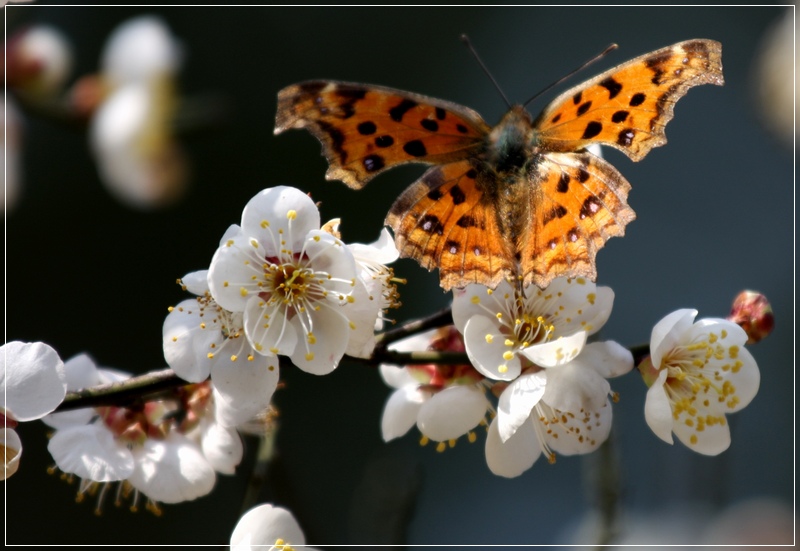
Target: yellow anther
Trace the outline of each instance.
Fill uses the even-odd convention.
[[[436,447],[436,451],[442,453],[440,452],[444,452],[446,449],[446,443],[444,442],[438,442],[437,446]]]
[[[269,222],[266,220],[262,220],[260,223],[260,227],[263,229],[265,229],[270,226]]]
[[[507,372],[508,370],[508,366],[504,364],[499,366],[498,367],[498,372],[502,374]]]
[[[276,347],[272,347],[269,349],[272,354],[277,354],[279,353],[279,349]]]
[[[291,220],[295,220],[297,218],[297,214],[296,210],[292,209],[287,212],[287,219]]]
[[[233,356],[232,354],[230,358],[231,360],[233,362],[237,361],[238,357],[234,354]]]
[[[505,351],[503,355],[503,359],[507,361],[510,361],[514,356],[513,352],[509,351]]]
[[[248,291],[246,288],[242,287],[240,289],[240,296],[244,297],[248,295]]]
[[[306,362],[307,361],[312,361],[314,358],[314,353],[312,352],[310,352],[305,355]]]
[[[307,338],[309,344],[316,344],[317,340],[314,334],[310,332],[309,331]]]
[[[452,448],[456,445],[456,439],[449,439],[448,442],[449,447]]]
[[[480,299],[479,297],[475,295],[476,296],[472,296],[470,300],[472,304],[478,304],[480,303]]]
[[[207,356],[208,359],[213,359],[214,357],[214,353],[208,353]]]
[[[477,435],[472,431],[469,431],[467,435],[468,440],[470,443],[474,443],[477,439]]]
[[[420,439],[419,443],[421,446],[425,446],[429,443],[429,439],[427,436],[423,435],[422,435]]]
[[[493,341],[493,335],[489,334],[486,334],[485,339],[487,343],[491,344]]]
[[[505,339],[504,344],[506,346],[513,346],[514,344],[514,342],[513,341],[509,339]]]

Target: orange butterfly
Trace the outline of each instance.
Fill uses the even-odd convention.
[[[592,143],[618,148],[636,162],[666,141],[664,128],[673,115],[674,104],[692,86],[706,83],[723,85],[720,43],[700,39],[682,42],[633,59],[561,94],[534,121],[521,104],[513,107],[494,128],[487,125],[475,111],[453,103],[383,87],[330,81],[311,81],[290,86],[279,92],[275,133],[294,128],[307,128],[322,142],[329,165],[326,178],[339,180],[357,190],[382,171],[407,162],[434,164],[394,202],[387,217],[402,256],[416,259],[424,268],[440,270],[440,285],[446,290],[476,282],[494,288],[503,278],[545,288],[555,276],[596,278],[595,254],[610,237],[624,234],[624,226],[636,217],[626,201],[630,185],[612,165],[585,150]]]

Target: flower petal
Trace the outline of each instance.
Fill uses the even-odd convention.
[[[279,302],[273,305],[268,305],[255,295],[247,304],[244,312],[243,323],[246,336],[254,349],[260,354],[268,356],[273,356],[277,354],[286,355],[291,355],[297,346],[298,334],[293,324],[286,318],[285,305]]]
[[[29,421],[41,418],[55,409],[64,399],[67,389],[66,375],[63,362],[53,348],[42,342],[26,343],[12,341],[2,346],[0,352],[0,406],[10,411],[13,418],[18,421]]]
[[[679,418],[674,422],[673,427],[675,434],[682,443],[695,452],[705,455],[715,456],[729,448],[731,441],[730,430],[724,415],[719,417],[715,423],[702,423],[702,430],[698,430],[697,418],[690,419],[686,411],[679,413]]]
[[[238,522],[231,536],[230,544],[232,548],[238,545],[249,535],[251,546],[274,546],[279,538],[287,545],[300,546],[305,544],[305,537],[299,525],[291,513],[286,509],[268,504],[263,504],[250,509]]]
[[[317,375],[324,375],[334,371],[345,352],[347,346],[350,328],[348,320],[337,306],[328,306],[311,313],[312,327],[308,328],[302,326],[298,315],[291,322],[295,327],[297,334],[303,335],[303,340],[299,342],[290,357],[293,363],[302,370]],[[308,329],[312,329],[313,338],[308,334]]]
[[[244,310],[249,300],[261,290],[256,284],[263,278],[263,270],[262,265],[266,257],[264,248],[259,240],[249,237],[242,233],[238,233],[231,237],[217,249],[210,264],[208,276],[208,283],[211,295],[218,304],[227,310],[234,312],[240,312]],[[255,281],[252,276],[257,276]]]
[[[119,481],[128,478],[134,470],[134,459],[130,450],[122,443],[116,441],[112,433],[102,425],[96,423],[58,429],[48,443],[48,450],[61,470],[78,476],[84,479],[99,482]]]
[[[245,235],[257,238],[263,245],[269,256],[280,256],[280,252],[286,250],[299,253],[309,231],[320,229],[320,215],[314,201],[306,194],[295,188],[287,186],[277,186],[262,190],[248,202],[243,211],[241,227]]]
[[[507,440],[503,442],[499,434],[497,418],[490,425],[487,435],[485,447],[485,454],[488,467],[494,474],[509,478],[518,476],[531,467],[541,454],[541,448],[532,425],[528,423],[524,424]]]
[[[559,366],[563,365],[571,361],[578,356],[586,342],[587,334],[585,331],[579,331],[573,334],[540,344],[530,346],[521,350],[520,353],[537,365],[547,368]]]
[[[3,428],[0,438],[0,448],[3,448],[5,466],[0,480],[5,480],[13,475],[18,469],[22,451],[22,445],[18,434],[12,429],[7,429]]]
[[[246,422],[268,407],[279,380],[279,365],[277,357],[267,357],[256,355],[250,361],[245,354],[240,354],[234,362],[229,356],[221,357],[215,363],[211,374],[214,387],[215,405],[215,417],[220,424],[227,427],[234,427]]]
[[[417,422],[417,415],[423,403],[429,395],[414,386],[407,386],[394,391],[385,404],[381,422],[383,440],[387,442],[393,439],[404,435]]]
[[[213,356],[209,357],[225,340],[219,326],[218,317],[205,315],[214,312],[215,308],[209,308],[197,299],[188,299],[181,302],[169,312],[164,321],[162,329],[162,343],[164,355],[167,363],[178,376],[189,382],[201,382],[207,379],[210,373]]]
[[[519,376],[521,368],[520,359],[513,349],[505,344],[506,337],[495,322],[491,319],[483,315],[475,315],[467,321],[463,332],[466,349],[469,359],[478,371],[485,376],[497,380],[511,381]]]
[[[217,423],[212,423],[203,430],[201,445],[203,454],[214,470],[223,474],[234,474],[237,466],[241,461],[243,454],[243,444],[238,432],[233,428],[227,428]]]
[[[657,437],[670,444],[673,444],[672,433],[673,419],[672,414],[672,410],[668,396],[664,387],[668,373],[665,368],[659,374],[657,379],[647,391],[645,406],[645,418],[648,425]]]
[[[196,444],[183,435],[173,432],[164,440],[147,439],[140,447],[134,447],[135,469],[128,479],[133,486],[151,499],[165,503],[176,503],[195,499],[207,494],[212,490],[216,480],[215,472]]]
[[[208,285],[208,269],[188,273],[181,278],[181,282],[186,288],[186,290],[196,295],[201,296],[205,294],[209,290]]]
[[[533,409],[545,393],[546,384],[548,380],[545,372],[536,372],[538,373],[523,374],[511,383],[502,393],[498,402],[497,428],[502,442],[505,442],[512,437],[519,427],[528,420]]]
[[[490,405],[483,391],[472,385],[456,385],[444,389],[434,395],[422,404],[417,417],[417,425],[421,433],[436,441],[446,441],[460,437],[474,428],[483,420]]]
[[[595,450],[608,438],[612,424],[612,408],[610,403],[606,402],[603,406],[596,410],[585,410],[571,414],[566,412],[556,412],[559,421],[548,423],[545,438],[549,447],[554,451],[564,455],[586,454]]]
[[[653,366],[657,369],[662,368],[661,364],[664,354],[676,347],[681,341],[685,332],[692,326],[692,323],[698,312],[693,309],[681,309],[669,314],[662,319],[653,327],[650,342],[650,347],[651,359]]]

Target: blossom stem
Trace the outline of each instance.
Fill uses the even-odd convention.
[[[447,307],[427,317],[411,321],[399,326],[386,331],[376,336],[376,343],[375,354],[380,354],[386,351],[389,344],[407,337],[430,329],[452,324],[453,322],[451,308]]]

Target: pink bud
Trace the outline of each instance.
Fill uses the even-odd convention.
[[[774,327],[774,317],[771,305],[764,294],[753,291],[742,291],[734,300],[730,314],[727,319],[737,324],[744,329],[748,336],[747,344],[754,344],[770,334]]]

